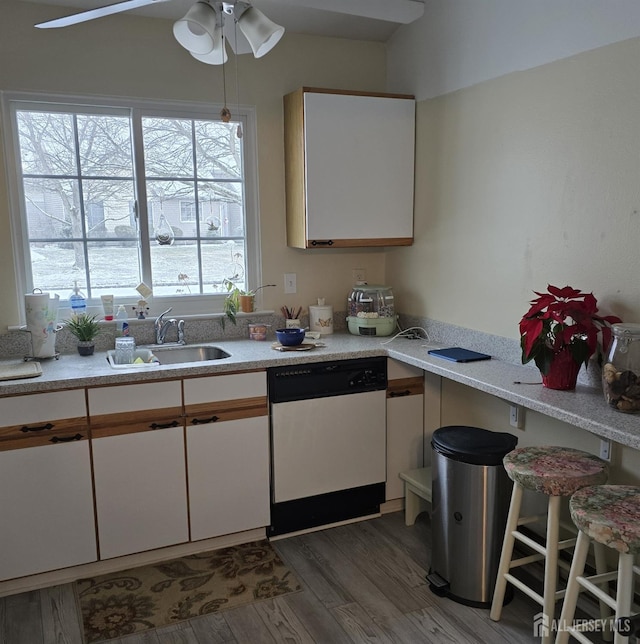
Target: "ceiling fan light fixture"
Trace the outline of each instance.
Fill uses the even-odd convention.
[[[182,46],[193,54],[204,55],[208,54],[215,50],[221,38],[221,30],[216,33],[219,21],[215,10],[209,3],[198,1],[187,12],[183,18],[175,22],[173,26],[173,32],[176,39]]]
[[[266,54],[279,42],[285,31],[284,27],[278,25],[265,16],[260,10],[250,5],[240,16],[237,20],[237,24],[251,46],[255,58],[260,58]]]
[[[223,31],[221,26],[217,26],[215,32],[215,36],[214,40],[215,44],[213,49],[209,52],[205,54],[199,54],[192,52],[190,52],[195,59],[201,62],[212,65],[221,65],[227,62],[228,58],[225,44],[225,40],[223,37]]]

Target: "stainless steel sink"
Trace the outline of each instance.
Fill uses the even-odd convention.
[[[209,345],[183,345],[179,346],[154,346],[152,350],[154,355],[161,364],[173,364],[188,363],[219,360],[230,357],[229,353],[218,347]]]

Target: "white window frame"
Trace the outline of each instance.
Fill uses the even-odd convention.
[[[24,299],[20,294],[32,292],[34,286],[31,282],[30,257],[26,216],[18,165],[20,156],[15,110],[39,102],[45,109],[48,102],[53,112],[66,104],[71,110],[75,106],[90,106],[94,112],[101,107],[111,110],[120,108],[132,116],[157,116],[169,118],[209,119],[218,114],[223,105],[196,102],[137,99],[113,97],[69,95],[2,91],[0,96],[11,222],[16,282],[21,320],[25,320]],[[246,268],[247,288],[257,288],[261,282],[261,258],[259,214],[257,151],[257,129],[255,107],[237,106],[233,119],[242,122],[244,154],[244,185]],[[176,315],[201,315],[222,312],[225,294],[154,296],[151,301],[153,316],[172,306]],[[142,149],[134,149],[135,176],[143,176],[141,167]],[[134,305],[141,297],[133,290],[131,297],[117,299],[119,304]],[[67,301],[61,298],[58,317],[63,318],[70,311]],[[87,302],[91,312],[101,313],[101,301],[94,299]],[[137,198],[140,202],[147,197],[143,189]],[[143,139],[138,131],[135,141],[140,145]],[[134,128],[141,119],[133,118]]]

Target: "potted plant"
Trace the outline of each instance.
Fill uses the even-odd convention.
[[[97,316],[84,313],[72,316],[70,319],[65,320],[66,327],[70,333],[76,337],[78,341],[77,347],[79,355],[86,356],[94,354],[94,339],[102,332],[99,324],[96,320]]]
[[[569,390],[575,388],[578,372],[583,363],[587,365],[590,357],[597,351],[599,361],[611,342],[611,324],[621,321],[617,316],[598,316],[597,300],[592,293],[584,293],[569,286],[562,288],[548,285],[547,293],[535,292],[538,297],[532,300],[530,309],[522,318],[519,325],[523,365],[533,360],[541,372],[544,386],[553,389]]]
[[[224,313],[230,319],[233,324],[236,324],[236,315],[239,311],[246,312],[253,312],[254,308],[255,296],[258,291],[263,288],[275,286],[275,284],[270,284],[261,286],[254,290],[246,290],[239,288],[232,280],[225,279],[223,284],[227,291],[227,295],[224,302]],[[222,324],[224,328],[224,318],[221,318]]]

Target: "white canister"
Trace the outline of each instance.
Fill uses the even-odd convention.
[[[48,293],[44,293],[35,288],[33,293],[25,295],[25,303],[26,325],[20,328],[30,333],[32,349],[30,357],[39,358],[48,358],[56,356],[55,343],[56,338],[55,333],[62,328],[57,322],[59,298],[57,294],[52,297]]]
[[[323,298],[318,298],[318,305],[309,305],[309,310],[310,330],[324,335],[333,333],[333,307],[330,305],[325,305]]]

